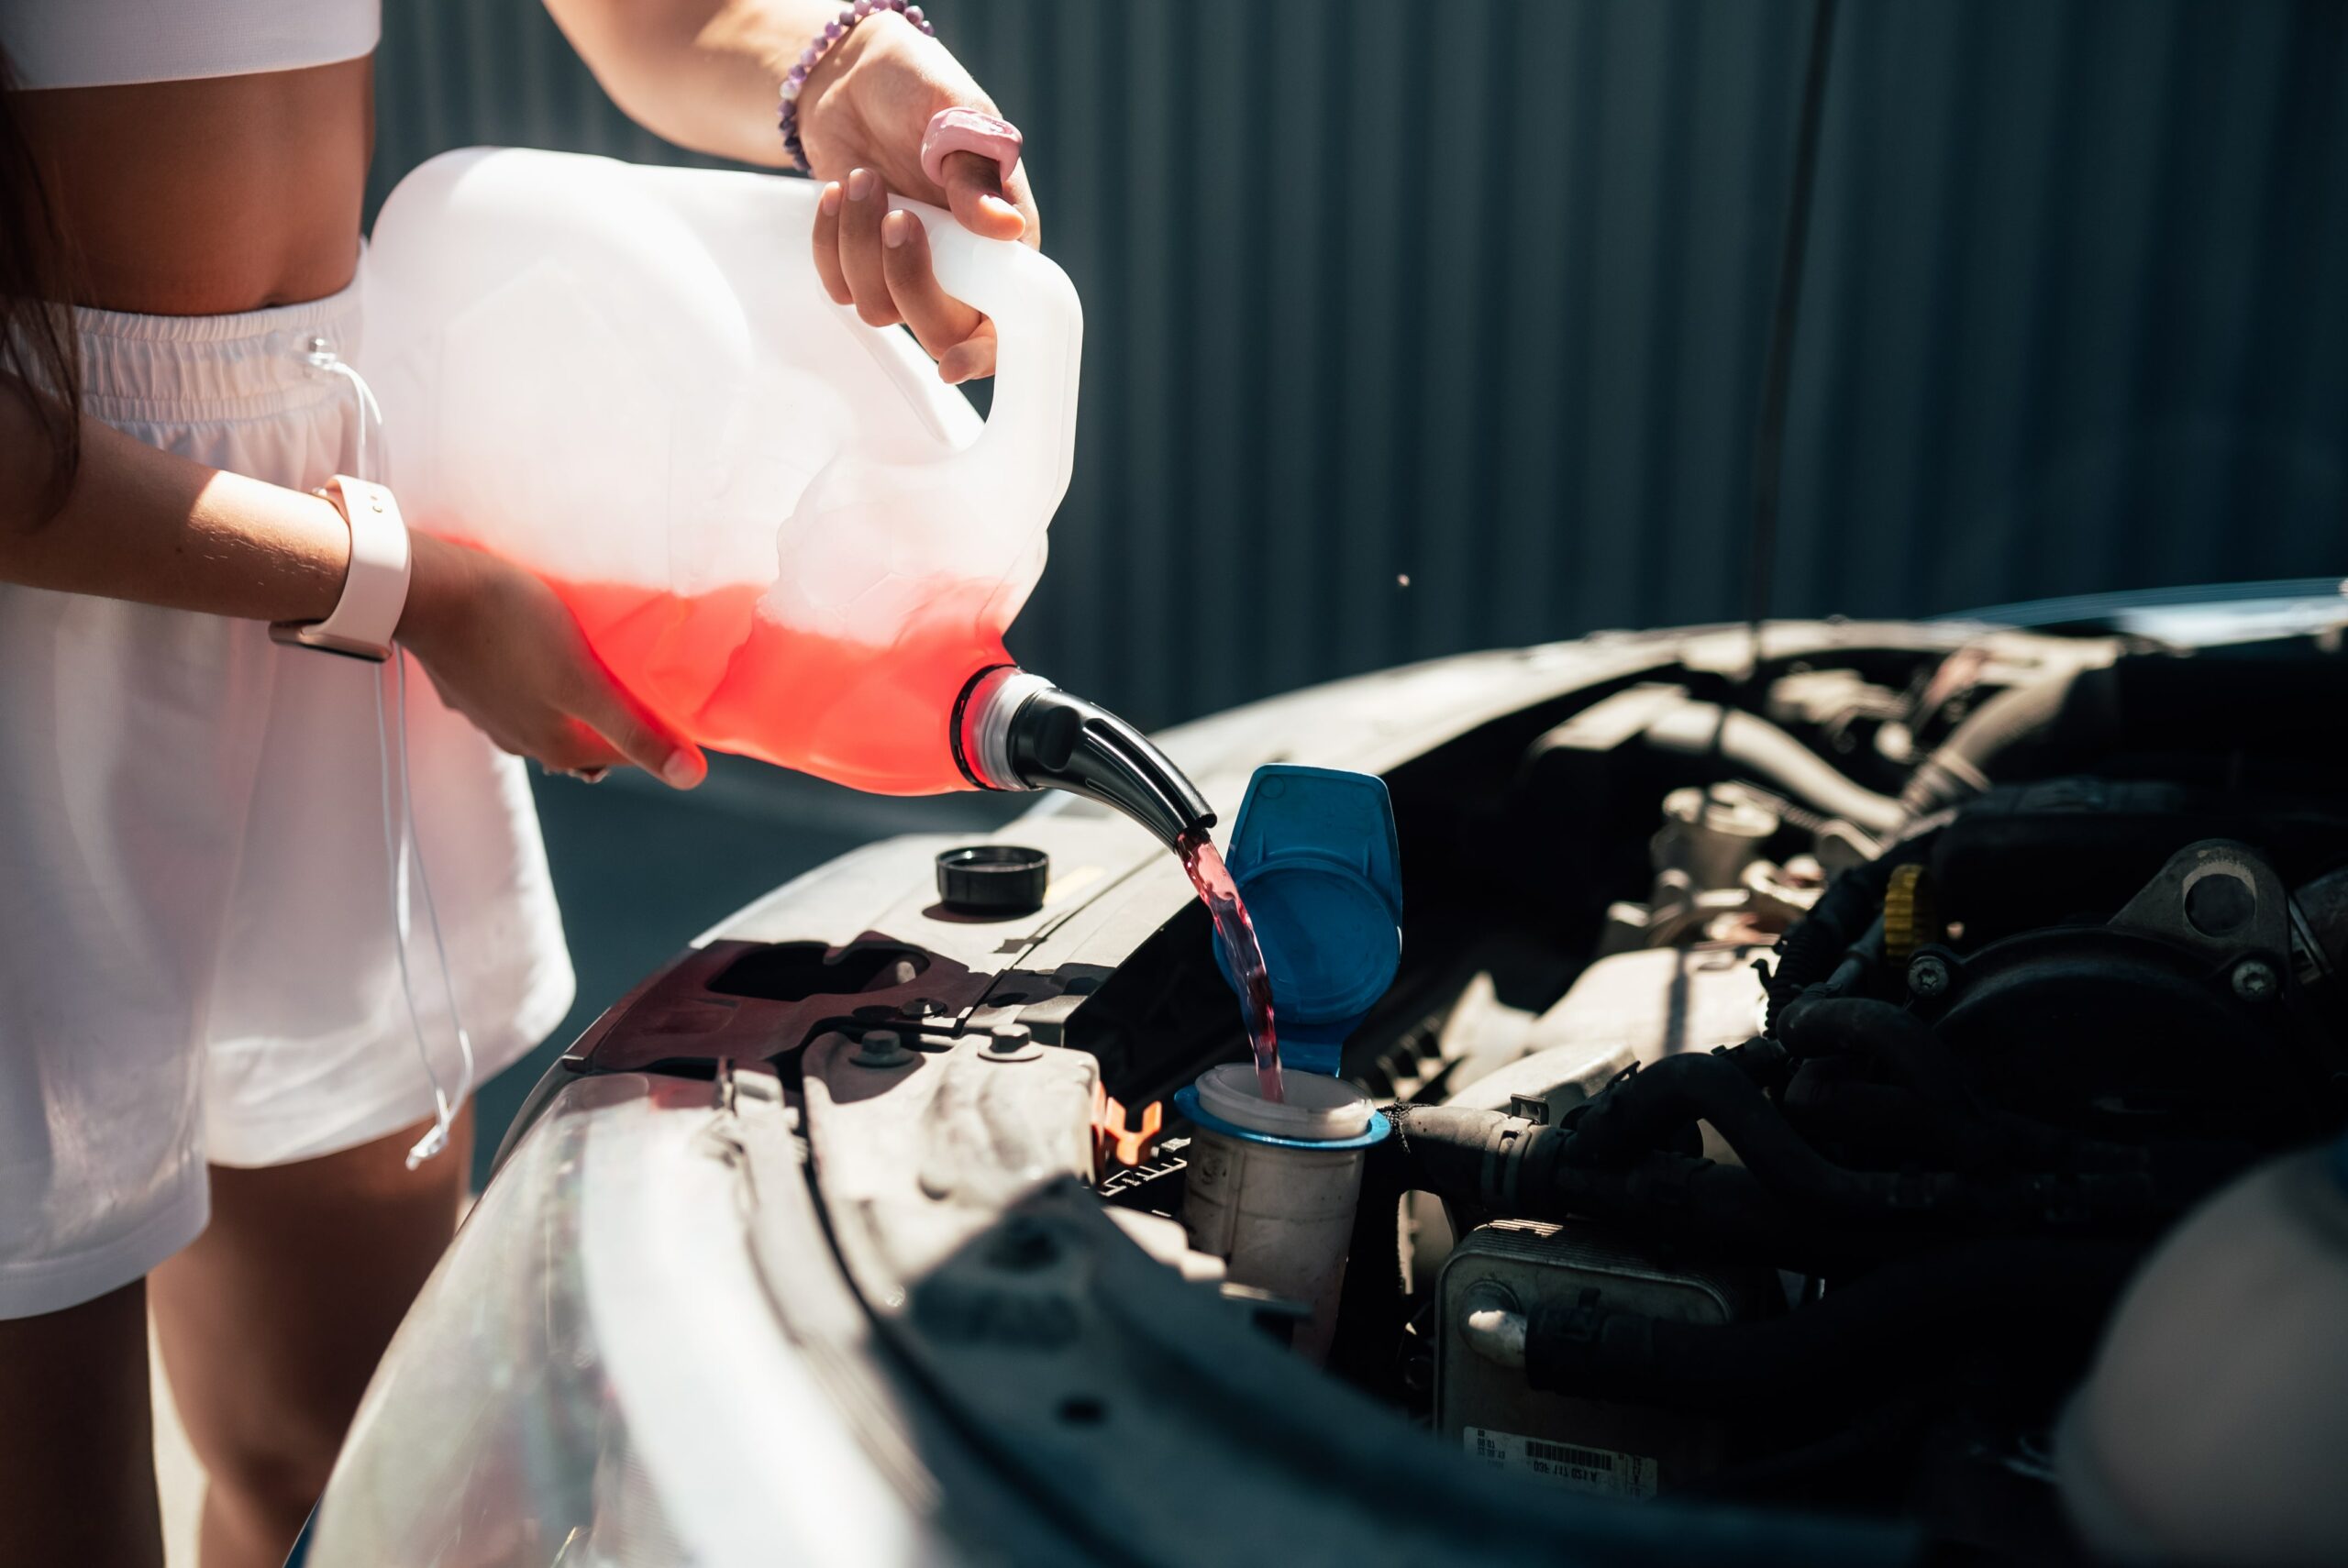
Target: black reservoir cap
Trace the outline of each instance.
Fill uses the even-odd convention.
[[[1045,851],[1014,845],[984,845],[956,848],[936,856],[936,883],[940,900],[950,909],[962,913],[1008,918],[1033,912],[1043,905],[1049,877],[1049,857]]]

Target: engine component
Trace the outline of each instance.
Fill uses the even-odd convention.
[[[1786,826],[1790,807],[1757,790],[1733,783],[1673,790],[1664,801],[1664,823],[1649,843],[1655,878],[1646,904],[1619,901],[1610,906],[1600,951],[1610,953],[1754,933],[1777,933],[1799,920],[1816,897],[1823,878],[1813,857],[1804,856],[1782,867],[1762,857],[1766,845]]]
[[[1645,738],[1650,746],[1684,755],[1712,753],[1829,816],[1843,819],[1878,835],[1897,828],[1907,814],[1899,802],[1862,787],[1812,752],[1793,735],[1753,713],[1691,700],[1666,712],[1648,726]]]
[[[2090,1375],[2069,1407],[2057,1441],[2058,1474],[2069,1516],[2098,1555],[2132,1562],[2316,1566],[2348,1562],[2348,1354],[2340,1329],[2348,1320],[2348,1142],[2287,1156],[2259,1168],[2189,1219],[2155,1255],[2121,1300]]]
[[[1708,788],[1688,787],[1669,792],[1662,803],[1665,822],[1652,844],[1652,854],[1658,871],[1678,871],[1688,877],[1695,886],[1710,889],[1736,887],[1746,867],[1760,856],[1767,842],[1782,826],[1780,816],[1756,792],[1732,785],[1717,785]]]
[[[2229,839],[2254,845],[2288,884],[2298,884],[2348,865],[2348,812],[2337,793],[2304,795],[2213,790],[2170,782],[2069,776],[1994,790],[1955,812],[1931,843],[1932,877],[1944,918],[1964,927],[1966,944],[1975,947],[2020,932],[2066,922],[2108,919],[2148,883],[2179,847],[2200,840]]]
[[[1856,670],[1845,668],[1796,669],[1771,682],[1766,705],[1768,718],[1781,724],[1820,732],[1830,749],[1839,754],[1854,753],[1872,741],[1882,750],[1880,737],[1885,729],[1903,726],[1911,707],[1905,694],[1869,681]]]
[[[1436,1289],[1435,1425],[1437,1432],[1476,1460],[1567,1490],[1635,1498],[1682,1486],[1717,1468],[1727,1454],[1728,1430],[1720,1419],[1629,1402],[1534,1390],[1526,1381],[1525,1334],[1527,1321],[1552,1314],[1621,1309],[1671,1322],[1722,1324],[1753,1320],[1783,1305],[1775,1274],[1748,1266],[1670,1264],[1591,1226],[1503,1220],[1479,1228],[1461,1242],[1443,1268]]]
[[[1449,1094],[1447,1105],[1501,1111],[1521,1097],[1545,1100],[1553,1121],[1632,1066],[1749,1038],[1762,1028],[1762,998],[1752,969],[1765,949],[1748,944],[1641,950],[1602,956],[1584,970],[1563,998],[1535,1021],[1523,1039],[1524,1056]]]
[[[1634,1397],[1673,1408],[1759,1416],[1781,1408],[1786,1425],[1833,1419],[1913,1386],[1969,1375],[1967,1363],[1983,1356],[2075,1373],[2140,1252],[2133,1245],[2031,1240],[1975,1243],[1888,1264],[1783,1316],[1722,1320],[1665,1313],[1586,1291],[1576,1300],[1545,1306],[1530,1316],[1523,1331],[1526,1373],[1533,1388]]]
[[[2181,754],[2237,751],[2253,740],[2273,755],[2325,764],[2336,743],[2312,716],[2338,712],[2348,694],[2348,660],[2299,642],[2281,642],[2270,647],[2213,651],[2200,655],[2143,654],[2061,672],[2004,691],[1978,707],[1916,771],[1899,801],[1909,818],[1921,817],[1980,794],[1992,786],[2135,750]]]
[[[2219,839],[2183,848],[2116,914],[2101,925],[2056,925],[2008,937],[1966,955],[1935,945],[1920,950],[1907,968],[1916,1004],[1989,1099],[2032,1116],[2110,1138],[2198,1135],[2244,1137],[2270,1146],[2311,1133],[2337,1114],[2342,1051],[2301,1006],[2292,957],[2299,936],[2287,889],[2274,869],[2249,846]]]
[[[1884,955],[1888,962],[1905,966],[1922,944],[1942,941],[1945,929],[1939,917],[1937,896],[1924,866],[1917,861],[1892,866],[1885,891],[1883,912]]]
[[[1826,816],[1844,819],[1872,834],[1888,832],[1906,815],[1899,802],[1855,782],[1787,731],[1759,715],[1692,698],[1684,687],[1651,683],[1629,687],[1590,705],[1536,740],[1527,760],[1536,767],[1544,757],[1559,753],[1592,756],[1613,752],[1634,741],[1657,753],[1690,756],[1715,756],[1733,768]]]

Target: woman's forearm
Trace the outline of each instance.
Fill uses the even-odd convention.
[[[61,510],[41,522],[41,435],[23,394],[0,386],[0,581],[255,620],[316,620],[329,616],[338,601],[349,558],[349,529],[332,503],[319,497],[215,469],[150,447],[85,416],[79,471]]]
[[[546,0],[547,8],[614,101],[632,118],[661,137],[694,150],[777,167],[786,160],[776,126],[778,85],[805,47],[841,10],[841,0]],[[829,71],[840,69],[858,32],[908,24],[891,14],[861,24],[825,63]]]

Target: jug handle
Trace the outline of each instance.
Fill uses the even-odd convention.
[[[993,319],[998,340],[991,413],[980,436],[955,460],[970,480],[994,487],[1034,487],[1034,513],[1040,527],[1063,499],[1072,474],[1082,327],[1081,307],[1073,285],[1058,264],[1021,241],[982,239],[941,208],[892,195],[890,207],[913,213],[925,226],[936,277],[946,292]]]

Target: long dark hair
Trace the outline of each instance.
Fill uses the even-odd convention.
[[[27,399],[41,433],[47,470],[38,521],[44,521],[62,507],[79,469],[82,369],[67,298],[68,253],[39,165],[15,116],[16,79],[6,51],[0,50],[0,389]]]

